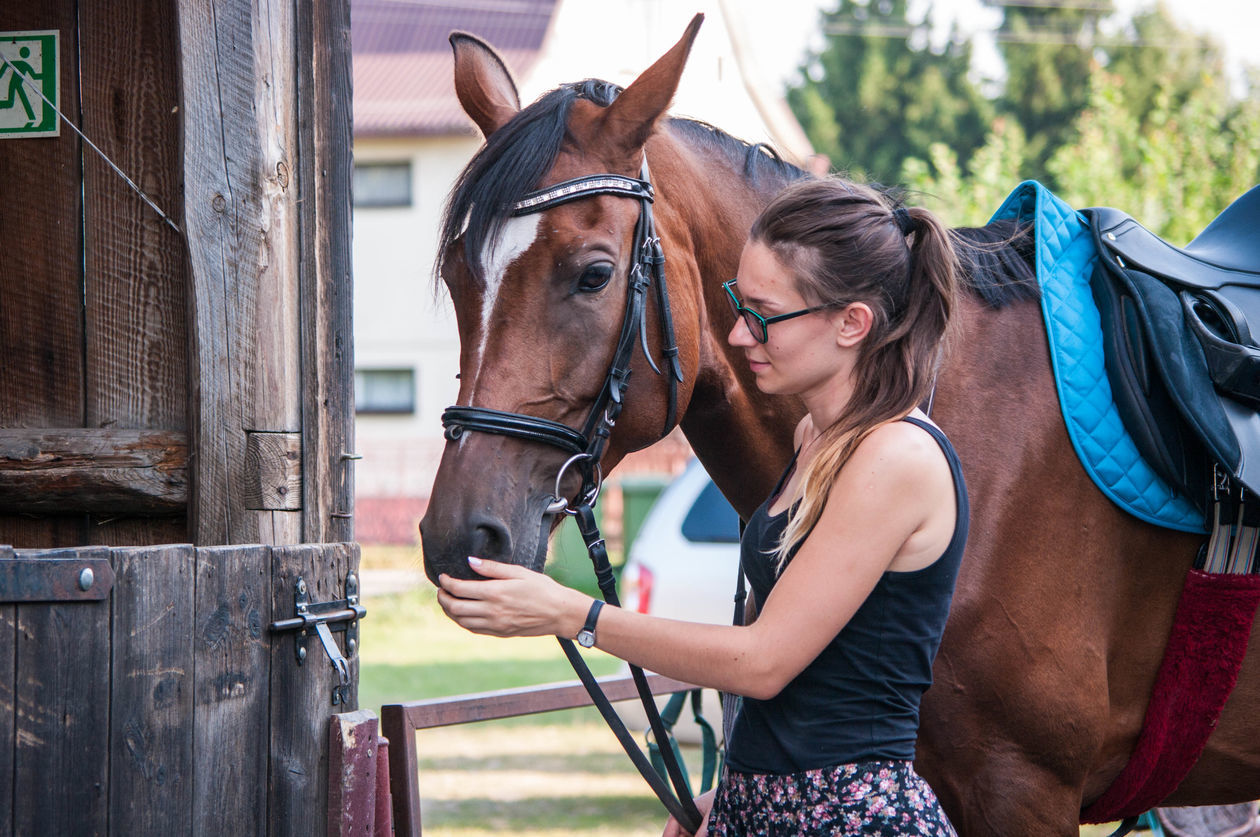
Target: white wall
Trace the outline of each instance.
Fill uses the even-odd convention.
[[[457,396],[458,338],[448,296],[434,293],[432,275],[442,209],[451,185],[480,144],[480,138],[472,136],[390,139],[356,139],[354,150],[355,162],[412,162],[412,207],[402,208],[355,207],[353,250],[355,285],[355,368],[415,368],[416,378],[416,413],[410,416],[358,415],[356,431],[358,452],[364,456],[356,471],[356,492],[363,496],[427,496],[442,446],[440,414]]]

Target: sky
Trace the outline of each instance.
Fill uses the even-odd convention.
[[[822,39],[816,33],[818,8],[835,6],[834,0],[752,0],[741,4],[747,17],[747,31],[766,33],[757,41],[758,61],[769,76],[785,80],[791,78],[812,38]],[[1231,64],[1232,80],[1237,80],[1237,68],[1242,62],[1260,66],[1260,0],[1162,0],[1172,17],[1189,30],[1210,34],[1225,47],[1227,59]],[[979,0],[933,0],[932,7],[938,26],[948,27],[950,21],[956,21],[961,32],[969,34],[992,31],[1001,19],[1001,9],[986,6]],[[991,40],[978,39],[973,47],[981,74],[994,75],[1000,66]],[[1137,10],[1153,8],[1155,0],[1115,0],[1116,9],[1127,17]],[[912,0],[911,16],[921,18],[927,5],[926,0]]]

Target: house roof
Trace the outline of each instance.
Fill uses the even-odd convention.
[[[557,0],[353,0],[351,8],[354,90],[354,129],[357,136],[476,134],[476,130],[453,94],[453,58],[448,36],[453,29],[467,32],[490,42],[516,72],[526,74],[535,63],[551,23]]]

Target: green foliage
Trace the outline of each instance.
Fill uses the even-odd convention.
[[[1181,30],[1161,7],[1137,15],[1113,37],[1101,38],[1097,26],[1107,8],[1005,6],[1000,36],[1007,74],[1004,92],[989,102],[966,80],[969,50],[952,41],[941,54],[910,46],[927,40],[922,26],[906,23],[906,0],[839,0],[836,10],[823,17],[830,33],[825,50],[806,68],[812,76],[788,96],[817,150],[830,155],[836,167],[883,180],[898,179],[953,225],[982,225],[1020,180],[1039,179],[1073,206],[1109,205],[1123,208],[1151,229],[1181,244],[1189,240],[1233,199],[1260,181],[1260,96],[1233,97],[1225,84],[1221,49],[1209,39]],[[1260,90],[1260,69],[1249,70],[1249,91]]]
[[[828,155],[835,167],[885,181],[896,178],[906,157],[928,158],[930,144],[944,141],[966,158],[982,141],[994,109],[967,77],[971,49],[966,43],[951,40],[939,53],[928,48],[928,26],[906,21],[906,0],[840,0],[836,10],[823,15],[823,26],[829,33],[825,49],[805,66],[801,85],[788,91],[789,102],[817,151]],[[854,36],[854,32],[877,31],[877,36]]]
[[[1182,98],[1175,90],[1155,88],[1149,110],[1140,118],[1125,107],[1125,79],[1101,71],[1092,78],[1089,108],[1075,121],[1076,141],[1059,149],[1048,163],[1057,193],[1072,206],[1107,204],[1123,208],[1149,228],[1178,243],[1186,243],[1233,199],[1255,184],[1260,173],[1260,105],[1253,100],[1231,101],[1218,78],[1202,77],[1198,87]]]
[[[998,32],[999,48],[1006,67],[1006,83],[998,105],[1001,112],[1020,123],[1028,143],[1025,167],[1030,177],[1042,178],[1044,163],[1055,150],[1069,141],[1072,120],[1086,105],[1089,81],[1094,65],[1092,43],[1097,42],[1099,21],[1110,9],[1110,1],[1086,8],[1070,5],[1041,7],[1010,5],[1003,8],[1003,20]]]

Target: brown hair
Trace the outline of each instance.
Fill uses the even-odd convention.
[[[841,416],[829,427],[821,428],[821,446],[805,469],[782,540],[775,551],[781,568],[792,549],[802,542],[819,519],[835,477],[861,441],[879,425],[904,417],[928,398],[955,304],[958,262],[949,232],[930,211],[917,207],[902,208],[876,189],[837,178],[799,181],[781,192],[763,211],[751,227],[750,239],[767,247],[793,274],[797,289],[809,305],[867,303],[874,315],[870,331],[860,344],[854,370],[854,391]]]

